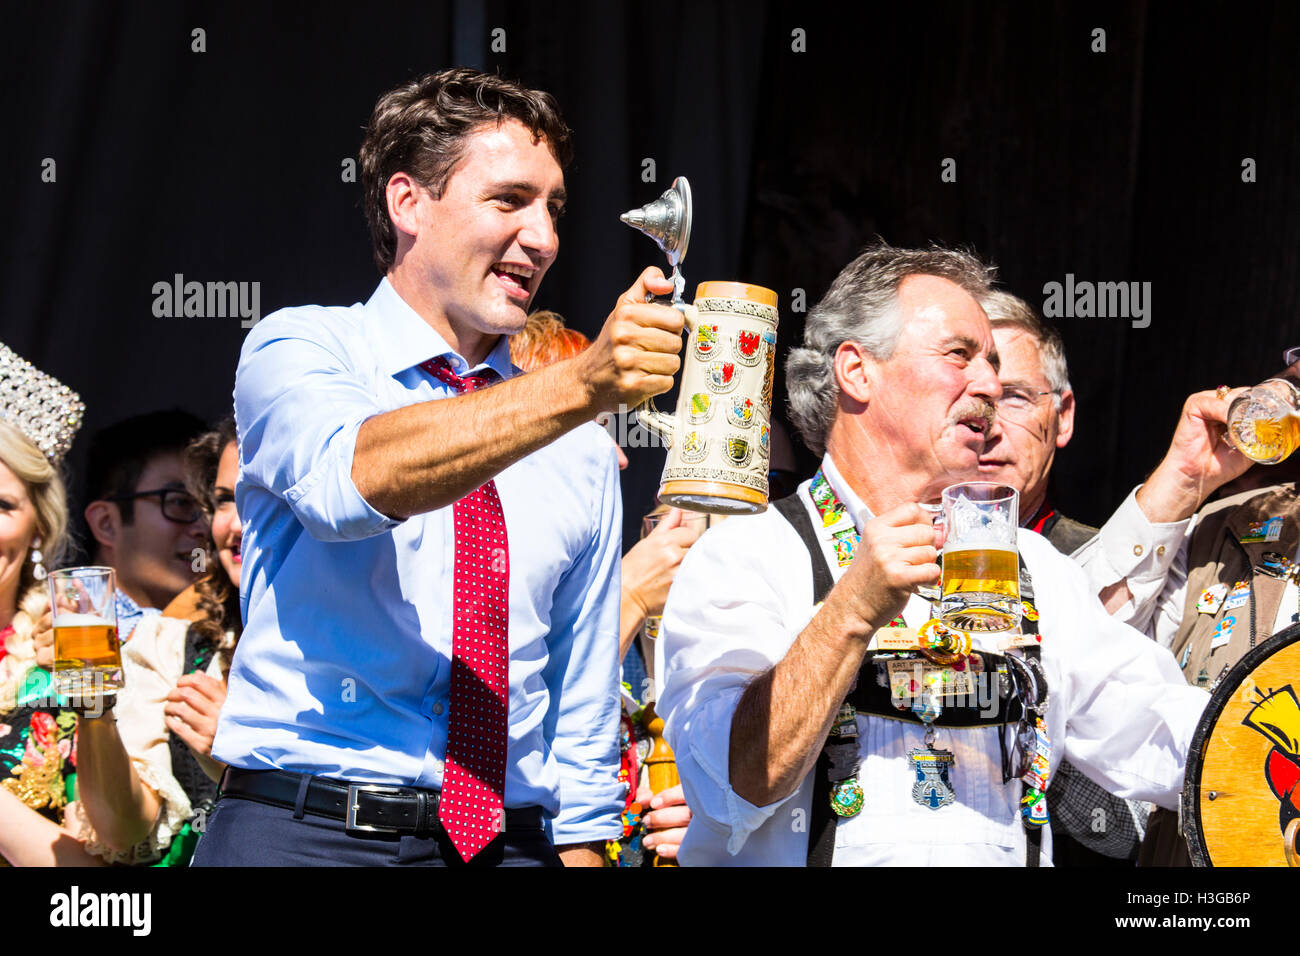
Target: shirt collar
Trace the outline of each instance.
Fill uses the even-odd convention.
[[[821,465],[822,471],[831,487],[854,521],[856,527],[860,532],[863,525],[874,517],[872,513],[839,472],[828,451],[824,456]]]
[[[378,333],[374,340],[383,373],[392,376],[436,357],[443,356],[457,375],[465,375],[490,367],[503,381],[516,373],[509,356],[509,337],[502,335],[480,366],[470,369],[465,359],[453,350],[443,338],[402,298],[385,276],[366,304],[367,311],[379,313],[375,326]]]
[[[122,590],[118,589],[115,594],[116,606],[116,611],[119,616],[131,616],[142,613],[142,608]]]

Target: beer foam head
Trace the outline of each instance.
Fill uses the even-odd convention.
[[[96,626],[107,627],[115,627],[114,623],[98,615],[81,613],[63,612],[54,617],[52,626],[57,628],[72,627],[92,627]]]

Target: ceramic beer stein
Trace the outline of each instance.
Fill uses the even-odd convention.
[[[689,338],[683,354],[680,398],[674,414],[658,412],[650,402],[637,408],[637,417],[645,427],[658,435],[669,449],[658,498],[663,503],[687,509],[725,515],[755,514],[767,508],[771,409],[778,317],[776,292],[759,286],[740,282],[712,281],[699,284],[694,304],[683,309]]]

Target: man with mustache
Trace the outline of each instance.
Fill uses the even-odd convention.
[[[1081,570],[1036,533],[1021,531],[1022,595],[1035,595],[1021,646],[1001,646],[997,635],[974,634],[975,653],[933,662],[915,649],[932,609],[915,591],[939,581],[938,537],[926,508],[949,484],[974,479],[1001,392],[991,328],[978,300],[989,292],[989,269],[966,252],[896,249],[881,243],[846,266],[807,321],[803,346],[792,351],[787,371],[792,415],[808,446],[825,454],[817,476],[759,516],[733,519],[706,533],[686,557],[665,609],[659,652],[660,704],[694,818],[678,855],[683,864],[869,865],[1040,864],[1051,860],[1050,827],[1042,824],[1042,789],[1063,756],[1114,793],[1176,807],[1187,747],[1207,695],[1184,684],[1170,655],[1104,613]],[[965,701],[931,691],[937,679],[972,688]],[[906,667],[896,686],[891,663]]]

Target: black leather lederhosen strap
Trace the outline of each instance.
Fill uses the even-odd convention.
[[[824,750],[819,753],[815,769],[811,809],[807,863],[808,867],[829,867],[833,858],[836,827],[835,817],[830,806],[829,758]],[[813,579],[813,605],[822,602],[833,586],[834,580],[821,549],[820,541],[799,491],[773,504],[795,529],[809,552]]]
[[[830,804],[829,758],[824,750],[818,756],[814,777],[807,859],[808,867],[829,867],[833,859],[837,821]],[[793,527],[808,550],[813,578],[813,605],[823,602],[835,582],[801,493],[797,492],[773,504]],[[977,704],[949,707],[946,702],[943,713],[933,722],[940,727],[965,727],[1005,725],[1020,722],[1024,710],[1017,696],[999,693],[997,709],[990,713]],[[894,705],[887,686],[882,686],[876,678],[876,663],[869,658],[864,663],[856,684],[847,699],[860,712],[923,724],[910,710],[899,711]],[[1026,866],[1039,866],[1041,828],[1029,828],[1026,833],[1027,841]],[[1000,655],[976,651],[987,675],[1006,668],[1005,659]],[[1020,582],[1022,600],[1031,601],[1033,596],[1032,583],[1021,559]],[[1036,622],[1025,619],[1023,629],[1026,634],[1038,633]],[[1026,656],[1038,658],[1041,650],[1035,646],[1024,649]]]

